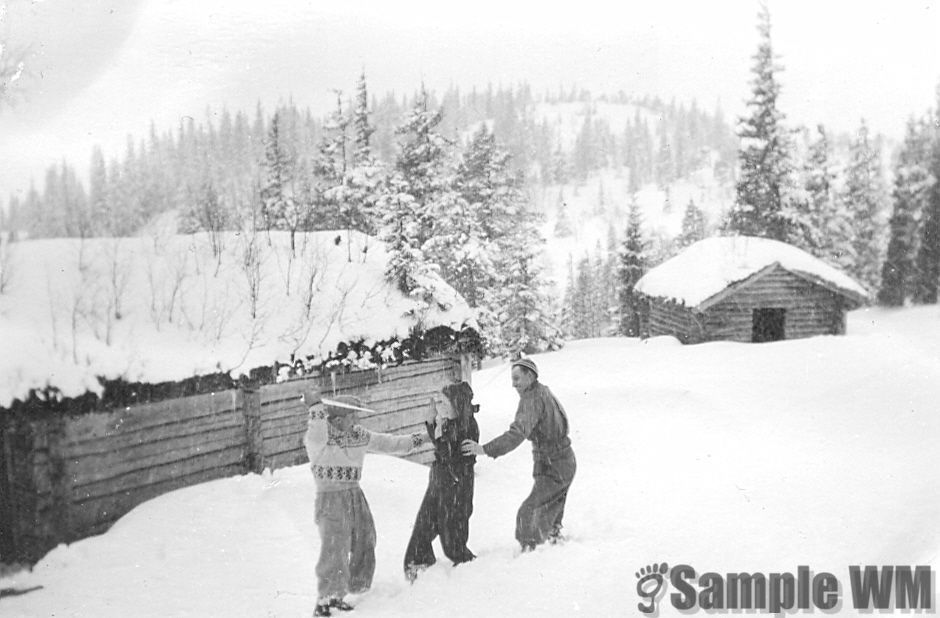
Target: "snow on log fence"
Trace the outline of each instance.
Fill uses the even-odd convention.
[[[311,383],[326,396],[353,394],[361,397],[377,412],[360,416],[363,425],[378,431],[405,433],[421,430],[428,399],[450,381],[470,378],[469,356],[444,356],[389,368],[317,375],[251,388],[239,388],[78,415],[30,411],[0,415],[0,562],[34,562],[59,543],[70,542],[105,531],[120,517],[140,503],[171,490],[219,478],[306,463],[303,445],[307,413],[299,396]],[[422,464],[431,461],[430,445],[407,457]]]

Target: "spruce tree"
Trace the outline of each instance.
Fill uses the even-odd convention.
[[[353,127],[354,151],[353,156],[353,163],[358,166],[371,165],[373,161],[373,155],[371,145],[371,138],[376,129],[369,120],[369,101],[365,73],[361,72],[358,84],[352,121]]]
[[[348,126],[350,122],[343,110],[341,91],[335,91],[336,105],[324,124],[322,137],[318,145],[312,168],[314,178],[312,215],[316,220],[315,229],[351,229],[360,218],[359,213],[352,212],[349,202],[344,199],[346,177],[348,168],[349,150]]]
[[[429,282],[430,275],[435,269],[427,261],[419,243],[420,224],[416,214],[417,210],[413,196],[408,193],[408,187],[403,181],[400,175],[395,175],[388,182],[385,193],[380,197],[379,210],[382,214],[380,229],[380,239],[384,242],[388,258],[385,274],[386,278],[396,284],[399,290],[425,302],[430,301],[434,288]]]
[[[887,306],[903,306],[911,297],[916,283],[915,258],[919,252],[918,221],[925,208],[931,184],[931,177],[927,167],[929,151],[925,123],[918,123],[912,119],[908,122],[905,138],[894,169],[893,210],[889,223],[890,236],[886,256],[881,273],[881,283],[877,297],[878,303]]]
[[[93,150],[89,174],[89,216],[91,220],[91,226],[95,235],[108,235],[108,215],[109,207],[107,201],[107,172],[105,160],[100,146],[95,146]]]
[[[598,322],[599,309],[596,305],[596,290],[597,286],[593,263],[586,253],[577,263],[568,311],[570,319],[570,336],[579,339],[596,337],[599,331]]]
[[[749,114],[739,120],[738,134],[740,139],[738,155],[740,171],[736,187],[736,197],[724,227],[734,233],[789,241],[793,232],[790,199],[792,185],[791,143],[784,125],[785,116],[777,105],[780,92],[777,74],[783,68],[776,63],[772,45],[770,15],[766,5],[762,3],[758,18],[758,29],[760,40],[754,59],[751,97],[747,103]]]
[[[417,242],[420,247],[436,233],[435,224],[443,191],[448,190],[449,182],[444,172],[452,144],[436,130],[443,117],[443,109],[433,109],[429,95],[423,86],[410,113],[403,124],[395,131],[402,139],[395,164],[395,172],[400,178],[400,184],[413,199],[411,203],[414,208],[413,218],[416,224]]]
[[[330,197],[334,202],[340,205],[339,213],[343,226],[370,234],[374,234],[379,226],[379,214],[376,209],[381,192],[385,174],[384,168],[373,154],[372,136],[376,129],[370,120],[369,100],[364,72],[360,77],[351,121],[353,141],[353,148],[351,165],[347,166],[343,179],[332,191]]]
[[[816,129],[816,138],[810,142],[806,159],[803,167],[806,210],[806,218],[802,227],[799,241],[794,243],[816,256],[841,265],[836,257],[840,253],[850,244],[852,232],[850,223],[844,217],[836,202],[835,183],[837,177],[831,161],[832,151],[829,136],[824,126],[820,124]]]
[[[556,314],[547,291],[547,283],[544,279],[538,261],[538,253],[543,242],[537,231],[534,220],[530,220],[521,227],[525,230],[520,236],[520,241],[512,243],[510,253],[505,263],[505,276],[500,287],[494,293],[495,300],[490,305],[500,308],[498,319],[500,326],[502,352],[512,357],[560,348],[563,344]],[[522,220],[530,218],[526,214]]]
[[[681,250],[706,237],[706,220],[705,213],[695,205],[694,201],[690,198],[683,215],[681,231],[676,240],[677,245]]]
[[[524,211],[524,198],[516,178],[510,171],[510,158],[508,152],[498,146],[494,136],[483,124],[474,134],[460,158],[454,171],[451,190],[442,193],[442,198],[449,200],[449,204],[442,204],[438,223],[441,232],[428,242],[428,256],[442,267],[442,275],[474,307],[479,307],[492,313],[493,308],[483,306],[484,293],[497,285],[501,259],[505,255],[520,213]]]
[[[295,158],[286,145],[281,132],[281,113],[274,113],[265,144],[265,155],[263,166],[265,174],[261,190],[262,207],[261,214],[265,230],[282,229],[287,213],[295,210],[293,187]],[[293,248],[293,233],[291,243]]]
[[[924,208],[920,238],[920,245],[916,259],[917,269],[917,282],[914,292],[914,302],[925,304],[934,304],[938,302],[938,286],[940,286],[940,84],[937,93],[938,97],[937,106],[932,115],[932,129],[927,130],[926,139],[929,143],[928,164],[933,181],[928,191]]]
[[[647,254],[648,244],[644,237],[642,229],[642,219],[638,203],[634,196],[629,207],[627,225],[619,256],[618,281],[620,317],[619,334],[631,337],[640,336],[638,302],[633,288],[646,271],[648,264],[648,258]]]
[[[435,268],[426,256],[426,249],[434,250],[434,243],[428,244],[436,234],[442,231],[436,224],[446,206],[453,206],[453,194],[444,198],[444,193],[450,190],[450,180],[444,173],[450,145],[436,130],[443,117],[443,110],[432,110],[428,93],[423,87],[407,119],[395,132],[402,137],[393,173],[385,184],[378,207],[382,215],[380,237],[386,244],[390,259],[386,274],[404,292],[428,300],[433,290],[433,280],[426,275]]]
[[[870,140],[866,123],[862,120],[857,135],[850,148],[850,159],[845,172],[845,184],[841,198],[851,213],[852,221],[852,249],[855,262],[849,266],[849,273],[869,289],[873,291],[878,289],[882,262],[883,232],[885,225],[885,210],[887,200],[883,177],[879,144]]]

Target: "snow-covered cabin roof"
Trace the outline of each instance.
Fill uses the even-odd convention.
[[[385,278],[387,256],[382,242],[355,231],[297,233],[292,256],[288,232],[221,233],[214,242],[208,232],[183,236],[159,227],[132,238],[48,239],[4,243],[0,257],[1,280],[8,282],[0,293],[0,407],[8,407],[14,398],[25,399],[31,389],[55,387],[66,397],[101,391],[98,377],[148,383],[172,381],[224,371],[235,377],[254,368],[306,357],[323,360],[342,343],[399,339],[443,325],[456,331],[477,326],[472,308],[448,285],[436,275],[432,302],[407,296]]]
[[[693,244],[677,255],[646,273],[635,286],[636,291],[650,297],[671,300],[702,311],[724,296],[720,294],[730,286],[741,283],[771,269],[775,265],[795,275],[847,297],[855,303],[863,304],[869,300],[869,293],[856,281],[844,273],[799,248],[776,240],[745,236],[710,237]]]

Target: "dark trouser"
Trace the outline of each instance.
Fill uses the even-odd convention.
[[[444,553],[455,564],[473,560],[475,556],[467,547],[469,532],[469,521],[473,508],[474,475],[472,462],[447,465],[434,462],[431,467],[428,486],[423,500],[419,509],[404,559],[406,573],[415,566],[430,566],[436,562],[431,542],[439,535]]]
[[[339,491],[318,492],[316,497],[315,520],[319,529],[321,541],[320,557],[316,567],[318,582],[318,596],[321,600],[329,598],[341,598],[348,592],[358,593],[367,590],[371,585],[375,568],[375,554],[376,535],[372,513],[359,485]]]
[[[534,485],[530,494],[522,504],[517,514],[516,527],[516,538],[523,547],[531,547],[542,543],[561,528],[567,495],[576,471],[576,461],[573,450],[569,447],[550,453],[534,453],[534,464],[533,471]]]

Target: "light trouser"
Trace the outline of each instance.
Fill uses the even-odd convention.
[[[356,484],[347,489],[317,492],[316,498],[315,519],[318,526],[321,540],[320,556],[316,568],[318,583],[318,595],[320,599],[341,598],[348,592],[357,593],[367,590],[371,585],[375,568],[375,553],[376,535],[373,517],[360,485]]]
[[[516,524],[516,538],[524,548],[530,548],[545,541],[561,529],[567,495],[575,474],[577,465],[573,450],[570,446],[548,454],[542,453],[534,454],[533,476],[534,484],[531,492],[518,510]]]

